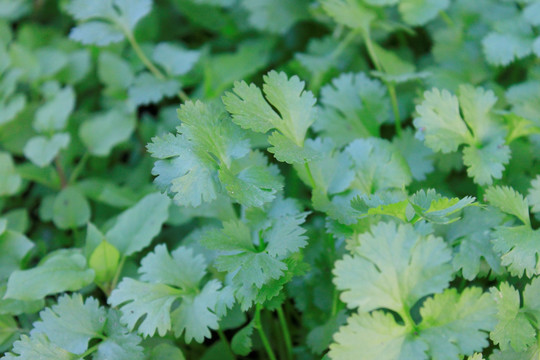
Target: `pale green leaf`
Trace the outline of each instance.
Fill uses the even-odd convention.
[[[48,295],[66,291],[76,291],[91,283],[94,279],[94,271],[86,268],[86,260],[80,253],[75,250],[59,250],[51,253],[45,258],[35,267],[31,269],[14,271],[9,277],[7,291],[4,297],[6,298],[22,300],[34,300],[41,299]]]
[[[31,138],[24,147],[24,155],[36,165],[40,167],[44,167],[50,164],[60,151],[61,150],[66,148],[70,142],[70,135],[67,133],[56,133],[52,137],[40,136],[36,136]]]
[[[89,221],[91,213],[89,204],[85,197],[80,192],[76,187],[65,187],[56,197],[53,204],[53,221],[56,226],[61,229],[73,229],[84,225]]]
[[[22,184],[22,180],[20,176],[16,171],[14,162],[11,156],[8,152],[0,152],[0,172],[2,175],[0,178],[0,196],[6,196],[15,194],[18,190]]]
[[[105,236],[108,242],[115,246],[123,256],[127,256],[139,251],[148,246],[154,237],[158,235],[162,226],[168,217],[168,212],[170,201],[167,196],[158,193],[154,193],[146,196],[136,204],[119,215],[114,226],[108,231]]]

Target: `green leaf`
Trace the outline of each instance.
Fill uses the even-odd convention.
[[[105,46],[122,41],[124,39],[124,35],[121,30],[116,27],[112,24],[94,21],[91,22],[83,23],[72,29],[69,35],[70,39],[77,41],[84,45],[90,45]]]
[[[473,178],[475,183],[482,185],[491,185],[493,181],[492,179],[500,179],[504,170],[504,165],[508,164],[510,157],[510,150],[508,146],[504,144],[503,138],[493,141],[481,148],[479,148],[472,146],[464,148],[463,153],[463,163],[468,167],[467,172],[468,176]]]
[[[49,342],[45,335],[40,335],[30,338],[24,334],[21,339],[15,342],[11,353],[7,353],[1,360],[16,360],[29,359],[52,360],[76,360],[80,358],[79,356],[71,353]]]
[[[16,193],[20,187],[22,183],[22,179],[15,169],[15,165],[12,158],[10,154],[6,152],[0,152],[0,172],[2,175],[0,178],[0,197],[5,196],[12,195]]]
[[[91,283],[94,279],[94,271],[86,268],[86,260],[77,250],[58,250],[51,253],[45,258],[35,267],[31,269],[13,271],[8,280],[7,292],[3,298],[23,300],[36,300],[41,299],[48,295],[68,291],[76,291]]]
[[[7,285],[3,284],[5,285],[0,285],[0,315],[12,315],[31,314],[39,312],[46,305],[43,299],[36,300],[26,301],[11,299],[5,299],[4,296],[7,289]]]
[[[341,300],[346,303],[349,308],[357,308],[361,311],[369,311],[380,308],[390,309],[399,313],[411,308],[424,296],[440,292],[447,287],[452,277],[452,269],[450,264],[451,256],[450,250],[442,239],[431,235],[425,236],[419,233],[410,225],[397,225],[393,223],[381,222],[371,227],[370,232],[361,234],[355,240],[359,245],[353,250],[353,256],[347,255],[341,260],[336,262],[334,272],[334,282],[339,290],[345,291],[341,294]]]
[[[531,47],[534,40],[526,35],[520,34],[491,32],[482,40],[482,45],[484,53],[488,62],[494,65],[505,66],[517,59],[523,58],[531,53]]]
[[[24,148],[24,155],[36,165],[42,167],[49,165],[62,149],[66,149],[70,141],[70,135],[67,133],[58,133],[49,138],[44,136],[36,136],[30,139],[26,144]]]
[[[79,129],[79,137],[88,149],[89,153],[98,156],[108,156],[113,148],[117,145],[129,139],[135,128],[135,117],[121,109],[113,109],[103,114],[98,115],[84,122]]]
[[[281,0],[242,0],[241,4],[249,11],[249,15],[248,20],[251,25],[257,29],[267,31],[272,33],[285,34],[293,24],[297,22],[305,19],[309,17],[309,0],[299,0],[295,1]]]
[[[112,280],[116,272],[120,258],[120,253],[114,246],[107,241],[103,240],[92,253],[89,259],[89,267],[95,271],[95,282],[98,284],[104,284]]]
[[[137,335],[128,331],[125,327],[120,324],[120,312],[114,309],[109,309],[108,312],[105,327],[103,333],[106,338],[99,343],[97,350],[93,355],[93,360],[106,360],[110,359],[121,360],[141,360],[145,359],[142,346],[139,345],[141,338]]]
[[[156,45],[153,54],[154,61],[165,69],[168,74],[175,76],[182,75],[190,71],[199,58],[201,52],[193,50],[187,50],[176,44],[163,42]]]
[[[148,360],[160,360],[164,359],[173,360],[186,360],[181,350],[177,347],[173,345],[166,343],[162,343],[158,345],[153,347],[152,346],[149,356]]]
[[[64,349],[76,354],[81,354],[85,352],[88,347],[88,343],[91,339],[100,337],[106,321],[106,313],[104,308],[99,306],[99,302],[93,298],[88,298],[85,302],[80,294],[75,294],[71,296],[64,295],[59,298],[57,304],[44,310],[40,314],[41,320],[34,323],[31,336],[42,333],[54,344]]]
[[[433,151],[416,138],[414,136],[413,132],[409,127],[402,132],[401,137],[394,137],[393,141],[394,147],[398,149],[407,162],[414,180],[425,180],[427,174],[431,173],[434,169],[433,162]]]
[[[188,343],[193,339],[198,342],[202,342],[206,338],[210,337],[210,329],[217,329],[219,319],[215,312],[218,304],[221,284],[218,280],[211,280],[201,289],[199,284],[206,271],[206,265],[201,255],[194,256],[192,250],[184,247],[180,247],[169,255],[164,245],[158,245],[155,250],[144,258],[139,271],[144,282],[126,278],[119,285],[108,299],[109,303],[114,306],[121,305],[122,321],[132,331],[140,318],[146,315],[138,327],[138,332],[146,336],[151,336],[157,331],[160,336],[164,336],[167,331],[173,329],[175,336],[179,337],[185,332],[185,338]],[[171,314],[171,306],[177,299],[182,299],[180,304]]]
[[[495,328],[491,333],[490,337],[503,351],[512,347],[516,352],[524,351],[536,341],[536,331],[529,321],[526,314],[520,310],[520,297],[519,292],[506,282],[499,285],[499,289],[492,288],[492,292],[493,298],[497,304],[497,316],[498,322]]]
[[[364,360],[396,360],[405,359],[426,360],[427,345],[414,337],[406,326],[398,325],[391,314],[377,311],[370,314],[362,312],[356,313],[349,317],[346,325],[340,328],[340,331],[334,335],[334,342],[330,347],[329,355],[331,359],[338,360],[349,360],[358,359],[358,354],[362,354]]]
[[[173,97],[180,89],[180,83],[175,80],[159,79],[151,74],[146,72],[144,72],[137,76],[128,90],[129,99],[137,106],[157,103],[166,97]]]
[[[4,346],[7,342],[9,340],[18,332],[18,325],[14,317],[5,315],[0,315],[0,346]]]
[[[378,136],[380,125],[388,121],[389,115],[388,111],[390,104],[386,89],[380,81],[370,79],[363,73],[352,74],[348,73],[333,79],[332,83],[328,84],[321,89],[321,100],[323,108],[319,113],[313,127],[323,135],[328,136],[339,146],[347,144],[360,137]]]
[[[540,245],[538,241],[540,234],[540,229],[534,230],[525,225],[514,227],[499,227],[495,230],[493,242],[495,251],[502,255],[501,260],[502,265],[507,267],[512,275],[520,277],[525,273],[528,278],[540,273],[540,264],[538,260],[540,253]]]
[[[486,261],[493,272],[499,275],[502,271],[499,256],[495,253],[492,242],[492,229],[501,224],[503,220],[503,215],[499,212],[489,209],[483,209],[479,207],[469,207],[464,210],[462,219],[451,224],[446,234],[447,241],[460,243],[454,256],[453,261],[454,269],[457,270],[461,269],[464,278],[471,281],[479,274],[483,258]]]
[[[366,194],[372,194],[377,191],[392,188],[401,188],[409,184],[412,180],[409,168],[405,160],[394,146],[386,140],[375,138],[358,139],[349,144],[345,150],[350,156],[353,162],[353,168],[355,172],[355,178],[352,185]]]
[[[263,84],[264,98],[260,89],[253,85],[248,86],[245,82],[235,83],[233,92],[229,92],[222,98],[227,109],[231,114],[234,122],[244,128],[263,133],[275,128],[283,136],[301,148],[303,147],[306,132],[314,120],[313,107],[315,100],[310,91],[304,91],[304,82],[300,81],[298,77],[294,76],[289,79],[285,74],[273,71],[264,76],[264,86]],[[284,141],[274,138],[274,148],[271,152],[278,153]],[[289,148],[281,152],[285,155],[291,150]],[[271,106],[277,109],[278,114]]]
[[[435,18],[440,12],[445,10],[450,4],[450,0],[401,0],[399,3],[399,10],[404,20],[407,24],[415,26],[424,25]]]
[[[310,331],[307,337],[306,342],[313,353],[317,354],[322,354],[328,347],[332,342],[332,338],[334,334],[338,332],[340,327],[344,325],[347,319],[345,311],[341,311],[336,315],[331,317],[327,322],[322,325],[316,327]]]
[[[470,354],[476,351],[480,351],[489,345],[487,338],[489,331],[495,327],[496,321],[495,315],[496,311],[495,303],[487,292],[483,294],[481,288],[471,287],[458,294],[457,289],[449,289],[444,292],[426,300],[422,306],[420,312],[422,319],[420,326],[420,338],[428,344],[429,352],[434,360],[453,359],[458,358],[462,354]]]
[[[101,52],[98,59],[98,76],[101,82],[112,88],[126,89],[134,82],[134,75],[129,63],[117,55],[110,52]]]
[[[497,186],[486,189],[485,196],[489,203],[504,212],[517,217],[523,224],[530,226],[529,210],[529,206],[526,198],[525,198],[511,187],[505,186]]]
[[[536,213],[540,213],[540,175],[531,181],[531,186],[529,190],[527,198],[527,202],[529,203],[532,208],[532,212]]]
[[[231,349],[235,354],[243,356],[247,356],[252,350],[252,336],[254,328],[254,322],[252,321],[247,325],[237,332],[236,332],[231,341]]]
[[[43,105],[37,109],[33,124],[34,129],[39,132],[47,134],[52,132],[64,130],[68,122],[69,117],[73,111],[75,106],[75,93],[72,87],[68,86],[59,91]]]
[[[458,101],[457,97],[446,90],[439,91],[435,88],[424,93],[424,99],[422,103],[415,108],[418,115],[414,120],[414,124],[419,133],[425,141],[426,145],[436,151],[440,151],[444,153],[455,152],[460,144],[473,142],[472,135],[468,130],[465,122],[460,115]]]
[[[361,30],[365,33],[368,33],[372,22],[376,19],[376,14],[360,2],[355,0],[323,0],[322,6],[326,13],[331,17],[339,24],[344,25],[353,29],[357,29]]]
[[[91,213],[89,204],[85,197],[80,192],[76,187],[65,187],[55,198],[53,205],[53,221],[56,226],[61,229],[73,229],[84,225],[89,221]]]
[[[154,237],[159,234],[162,226],[168,217],[168,211],[170,204],[170,200],[164,195],[158,193],[154,193],[146,196],[133,206],[119,215],[113,227],[105,235],[107,241],[117,248],[120,253],[124,256],[128,256],[141,250],[149,245]]]
[[[34,246],[34,244],[27,237],[20,233],[10,230],[6,230],[0,234],[0,281],[7,279],[12,272],[21,268],[21,263],[28,253]]]

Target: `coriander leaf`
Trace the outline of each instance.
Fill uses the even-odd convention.
[[[426,353],[427,349],[427,345],[410,334],[410,330],[407,326],[398,325],[393,318],[392,314],[376,311],[370,314],[362,312],[356,313],[349,317],[346,325],[341,327],[339,332],[334,335],[334,343],[330,345],[329,358],[336,360],[351,360],[358,359],[358,354],[362,354],[362,358],[366,360],[388,360],[411,359],[424,360],[428,359]]]
[[[458,101],[457,97],[446,90],[439,91],[435,88],[424,93],[424,99],[422,103],[415,108],[419,116],[414,119],[414,125],[425,141],[426,145],[436,151],[440,151],[446,153],[456,151],[460,144],[473,142],[472,135],[467,128],[466,124],[460,115]]]
[[[100,115],[95,116],[90,119],[83,122],[79,128],[79,137],[86,146],[91,154],[98,156],[105,156],[109,155],[113,147],[129,139],[135,128],[135,117],[122,109],[117,108]]]
[[[98,69],[98,76],[101,82],[112,88],[126,89],[133,83],[134,77],[133,71],[128,62],[112,52],[100,52],[97,65]]]
[[[432,189],[428,189],[427,191],[421,190],[411,196],[409,202],[417,216],[434,223],[446,224],[458,220],[457,213],[463,209],[473,204],[476,199],[473,197],[467,196],[461,199],[457,198],[448,198],[442,196]]]
[[[314,129],[331,138],[339,146],[346,144],[360,137],[378,136],[380,124],[388,121],[390,104],[386,89],[380,81],[370,79],[363,73],[352,74],[348,73],[335,78],[332,82],[321,89],[321,100],[323,107],[319,113],[314,124]]]
[[[493,242],[495,251],[502,255],[501,260],[503,266],[507,266],[512,275],[521,277],[525,271],[526,277],[531,277],[536,274],[540,273],[540,263],[537,261],[540,254],[540,245],[538,240],[540,237],[540,230],[532,230],[527,225],[513,227],[506,227],[502,226],[495,229]]]
[[[137,76],[128,90],[129,99],[137,106],[141,105],[145,105],[153,103],[157,103],[166,97],[173,97],[180,89],[180,83],[175,80],[159,79],[147,72],[143,72]]]
[[[399,3],[399,10],[405,22],[410,25],[416,26],[423,25],[432,20],[442,11],[444,11],[450,4],[450,0],[401,0]]]
[[[532,208],[532,212],[536,213],[540,213],[540,175],[531,181],[531,187],[529,190],[527,198],[527,202],[529,203]]]
[[[413,132],[409,127],[402,132],[401,137],[395,137],[392,141],[394,147],[398,149],[407,162],[414,180],[425,180],[427,174],[431,173],[434,169],[433,162],[433,151],[422,143],[422,142],[415,138]]]
[[[41,320],[34,323],[31,333],[32,337],[41,333],[45,334],[52,343],[59,346],[64,349],[76,354],[81,354],[85,352],[88,347],[88,343],[91,339],[100,337],[106,321],[106,313],[104,308],[100,306],[98,301],[93,298],[88,298],[83,302],[81,294],[73,294],[72,296],[64,295],[59,298],[57,304],[44,310],[40,314]]]
[[[0,235],[0,282],[2,282],[9,277],[12,272],[20,269],[21,263],[28,253],[35,245],[32,241],[22,234],[11,230],[5,230]]]
[[[324,138],[318,138],[314,140],[308,139],[305,146],[315,149],[319,153],[325,155],[309,162],[309,169],[317,190],[322,191],[326,194],[336,194],[345,191],[350,185],[354,178],[353,163],[351,158],[348,153],[339,151],[334,148],[334,144],[328,139]],[[310,176],[306,167],[304,164],[296,164],[295,168],[299,176],[306,185],[312,186]]]
[[[517,59],[523,58],[531,53],[531,48],[533,40],[526,35],[513,33],[507,33],[491,32],[482,40],[482,45],[484,53],[488,62],[494,65],[505,66]]]
[[[149,245],[152,240],[160,231],[162,226],[168,217],[168,211],[170,204],[170,200],[164,195],[158,193],[154,193],[146,196],[134,205],[119,215],[114,225],[105,235],[107,241],[114,245],[123,256],[128,256],[143,249]]]
[[[247,325],[237,332],[233,337],[231,341],[231,349],[235,354],[243,356],[247,356],[252,350],[252,336],[254,328],[254,322],[252,321]]]
[[[174,360],[186,360],[181,350],[177,346],[166,343],[162,343],[151,348],[148,360],[159,360],[163,359]]]
[[[355,0],[322,0],[322,6],[326,13],[331,17],[339,24],[344,25],[353,29],[359,29],[366,33],[369,32],[370,24],[376,19],[376,13],[368,8],[360,2]]]
[[[86,260],[78,251],[61,249],[51,253],[40,262],[36,267],[26,270],[17,270],[11,273],[8,281],[7,290],[4,298],[8,299],[27,300],[38,300],[48,295],[66,291],[73,291],[78,290],[91,283],[94,278],[94,271],[86,268]]]
[[[504,144],[504,139],[501,138],[493,141],[481,148],[470,146],[463,149],[463,162],[467,167],[467,172],[468,176],[473,178],[475,182],[480,185],[488,185],[492,184],[492,179],[500,179],[505,166],[510,161],[510,148]]]
[[[314,109],[315,99],[311,92],[304,90],[304,83],[296,76],[289,78],[283,73],[272,71],[264,76],[264,83],[263,87],[264,97],[260,89],[253,85],[249,86],[245,82],[236,83],[232,91],[225,94],[223,98],[223,103],[232,116],[233,121],[241,127],[263,133],[275,128],[280,134],[272,134],[270,141],[273,147],[268,150],[289,162],[298,161],[292,158],[295,154],[288,154],[292,151],[302,151],[307,130],[314,121]],[[274,111],[270,104],[280,113]],[[294,149],[293,145],[297,145],[298,149]],[[290,144],[286,140],[290,140]]]
[[[70,142],[70,135],[67,133],[58,133],[49,138],[44,136],[36,136],[31,138],[24,147],[24,155],[36,165],[40,167],[44,167],[50,164],[60,151],[61,150],[66,148]]]
[[[185,341],[190,342],[193,338],[198,342],[202,342],[206,338],[210,337],[210,329],[218,329],[218,317],[215,313],[220,297],[221,282],[213,279],[200,289],[199,284],[206,271],[206,265],[201,255],[194,256],[192,250],[184,247],[180,247],[169,255],[164,245],[158,245],[155,250],[144,258],[140,269],[141,279],[146,282],[125,278],[109,297],[109,303],[114,306],[121,305],[122,317],[122,322],[127,324],[131,331],[142,317],[146,316],[139,325],[138,332],[146,336],[151,336],[157,331],[160,336],[164,336],[166,332],[172,328],[176,336],[180,337],[185,330]],[[171,305],[178,299],[182,300],[180,304],[171,314]]]
[[[519,219],[526,225],[530,226],[529,210],[529,206],[526,198],[512,188],[507,186],[495,186],[487,189],[485,195],[486,198],[489,203],[504,212],[515,216]]]
[[[76,187],[67,187],[62,189],[55,198],[53,205],[53,221],[56,226],[61,229],[73,229],[84,225],[89,221],[91,213],[90,212],[90,207],[86,199]]]
[[[93,356],[93,360],[106,360],[110,359],[121,360],[141,360],[145,359],[142,347],[139,345],[141,338],[135,334],[129,333],[127,329],[120,324],[120,312],[114,309],[108,309],[107,319],[104,330],[105,339],[100,343],[96,352]]]
[[[480,351],[489,345],[487,339],[489,331],[493,329],[496,323],[495,315],[496,311],[495,303],[487,292],[483,294],[481,289],[476,287],[467,288],[459,295],[456,289],[449,289],[441,294],[435,294],[433,298],[426,299],[420,310],[422,321],[420,325],[420,338],[428,344],[429,352],[434,360],[445,360],[456,359],[462,354],[471,354],[475,351]]]
[[[219,179],[225,187],[230,197],[236,200],[241,204],[247,207],[260,207],[274,199],[277,192],[283,188],[282,179],[279,174],[279,170],[274,166],[268,166],[267,161],[263,154],[256,152],[252,152],[248,156],[234,162],[230,168],[222,168],[219,172]]]
[[[13,346],[12,352],[5,355],[1,360],[17,360],[28,359],[51,360],[75,360],[80,359],[80,356],[71,353],[49,342],[45,335],[40,334],[35,336],[29,337],[25,335],[22,335],[20,340],[16,341]]]
[[[375,138],[370,138],[366,139],[358,139],[349,144],[345,150],[349,155],[353,162],[353,168],[355,172],[355,178],[352,183],[353,187],[367,194],[372,194],[377,191],[392,188],[402,188],[411,182],[412,178],[406,161],[392,144],[386,140]]]
[[[72,113],[75,106],[75,93],[72,87],[69,86],[64,88],[57,93],[43,105],[37,109],[33,125],[35,130],[42,133],[47,133],[64,130],[67,124],[69,116]]]
[[[187,50],[176,44],[163,42],[157,45],[154,50],[153,57],[154,61],[165,69],[168,74],[175,76],[182,75],[191,70],[191,69],[198,60],[200,55],[200,51]]]
[[[368,311],[380,308],[385,308],[393,310],[399,313],[403,311],[407,312],[418,300],[427,295],[439,292],[446,288],[452,277],[452,269],[450,264],[451,256],[450,250],[442,239],[431,235],[425,236],[421,235],[410,225],[397,225],[393,223],[380,222],[372,227],[370,231],[359,235],[356,241],[359,245],[353,250],[353,256],[347,255],[341,260],[337,261],[333,272],[335,276],[334,282],[339,290],[344,290],[340,298],[351,308],[357,308],[361,311]]]
[[[524,351],[536,341],[536,331],[529,321],[526,314],[520,311],[520,297],[519,292],[506,282],[500,285],[499,289],[492,288],[492,295],[494,300],[497,304],[497,324],[495,328],[491,333],[490,337],[503,351],[511,347],[516,351]]]
[[[499,274],[502,270],[499,257],[494,251],[493,245],[491,241],[492,237],[492,229],[501,224],[503,220],[503,215],[499,212],[489,209],[483,209],[479,207],[471,207],[464,209],[463,218],[459,221],[451,224],[446,234],[446,239],[451,242],[459,241],[459,245],[453,259],[454,270],[461,269],[463,277],[468,280],[472,280],[480,273],[481,259],[483,259],[487,262],[494,273]]]
[[[11,155],[7,152],[0,152],[0,172],[2,175],[0,178],[0,197],[5,196],[12,195],[16,193],[22,184],[22,180],[20,176],[17,172]]]
[[[250,24],[254,27],[260,30],[265,30],[272,33],[277,33],[284,34],[295,23],[309,17],[309,0],[299,0],[295,1],[281,0],[242,0],[241,4],[249,11],[249,15],[248,19]]]
[[[112,24],[101,22],[93,21],[91,22],[83,23],[72,29],[69,35],[71,39],[79,42],[84,45],[90,45],[105,46],[122,41],[124,39],[124,35],[121,30],[117,28]]]
[[[332,338],[334,334],[338,332],[339,328],[345,324],[347,319],[346,313],[343,310],[334,316],[333,316],[326,322],[322,325],[316,327],[309,332],[307,336],[306,342],[313,353],[317,354],[322,354],[328,347],[332,342]]]

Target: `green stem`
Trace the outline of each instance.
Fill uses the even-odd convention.
[[[230,354],[232,359],[236,359],[236,357],[227,338],[223,332],[219,327],[217,330],[218,335],[223,343],[224,343],[227,349]]]
[[[385,81],[385,84],[388,90],[390,96],[394,118],[395,126],[397,135],[400,136],[402,132],[401,127],[401,123],[398,104],[395,87],[394,84]],[[369,32],[364,34],[364,39],[366,44],[366,48],[369,56],[373,63],[377,71],[385,73],[376,54]]]
[[[309,164],[306,160],[304,164],[312,189],[314,190],[316,186],[316,184],[311,171],[310,168]]]
[[[97,350],[100,344],[99,343],[91,347],[85,352],[79,356],[79,359],[83,359]]]
[[[288,359],[292,360],[293,358],[293,349],[292,342],[285,315],[282,306],[281,306],[277,308],[277,312],[281,328],[283,334],[286,347],[287,351],[287,355]]]
[[[152,63],[144,53],[140,46],[136,40],[133,33],[129,29],[123,28],[125,35],[136,54],[150,72],[157,78],[161,80],[165,80],[166,76]],[[182,90],[178,90],[177,96],[184,102],[189,101],[189,96]]]
[[[261,305],[256,305],[255,318],[254,316],[255,325],[267,354],[270,360],[277,360],[277,359],[273,351],[269,341],[264,332],[261,321]]]
[[[444,10],[441,10],[439,13],[439,14],[441,18],[449,27],[453,27],[455,25],[453,21],[449,16]]]
[[[402,133],[400,116],[398,103],[395,88],[396,87],[392,84],[386,83],[388,89],[391,101],[394,118],[396,134],[400,137]]]
[[[69,178],[69,184],[73,184],[77,179],[81,172],[83,170],[86,163],[89,158],[90,154],[86,151],[73,170]]]
[[[59,153],[55,158],[54,161],[56,170],[60,180],[61,186],[62,189],[66,187],[68,183],[67,182],[65,172],[61,163],[60,157]]]
[[[116,287],[122,270],[126,260],[126,256],[122,256],[117,268],[113,279],[107,292],[107,297],[109,297],[112,292]]]

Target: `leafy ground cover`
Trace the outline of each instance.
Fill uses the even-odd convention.
[[[526,360],[539,359],[540,299],[540,1],[529,0],[0,0],[0,349],[4,360],[280,359],[387,360]]]

